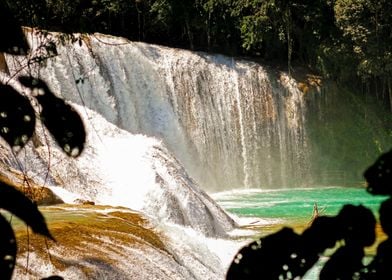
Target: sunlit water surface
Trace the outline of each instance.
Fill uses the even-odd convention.
[[[316,188],[297,188],[268,190],[246,189],[218,193],[213,195],[220,205],[229,212],[241,217],[254,217],[290,223],[305,222],[311,219],[315,202],[317,204],[319,211],[326,215],[336,215],[344,204],[362,205],[369,208],[377,215],[378,208],[381,201],[385,200],[385,198],[371,195],[363,188],[325,187],[318,187]]]
[[[333,216],[336,215],[345,204],[362,205],[372,210],[377,219],[378,217],[378,209],[380,204],[386,197],[374,196],[366,192],[365,188],[331,187],[316,187],[314,188],[294,188],[269,190],[251,189],[243,189],[213,194],[214,199],[225,209],[230,213],[237,217],[245,224],[251,224],[260,229],[260,236],[264,236],[275,232],[284,226],[293,227],[297,232],[301,233],[309,224],[311,220],[315,203],[316,203],[320,214]],[[318,275],[323,263],[327,258],[322,258],[320,262],[305,275],[304,279],[311,280],[318,279]],[[374,246],[370,251],[374,252]]]

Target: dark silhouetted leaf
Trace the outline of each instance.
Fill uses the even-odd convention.
[[[1,37],[0,44],[0,52],[6,52],[11,54],[20,55],[24,55],[29,51],[29,47],[20,25],[17,22],[5,2],[6,1],[0,1],[0,33]]]
[[[368,184],[367,189],[368,192],[375,195],[392,195],[392,184],[391,186],[392,178],[392,150],[383,154],[364,172],[364,176]]]
[[[65,103],[65,101],[55,96],[49,89],[45,82],[39,79],[35,79],[31,77],[20,77],[19,80],[23,85],[32,89],[36,98],[42,107],[41,118],[44,124],[56,140],[64,152],[70,156],[77,157],[83,151],[86,135],[83,123],[78,113],[69,105]]]
[[[4,138],[11,147],[18,148],[22,148],[26,144],[33,134],[35,126],[35,116],[34,111],[28,99],[21,95],[10,86],[0,84],[0,136]]]
[[[0,214],[0,232],[1,236],[0,241],[0,271],[1,279],[11,279],[11,278],[15,264],[17,248],[15,236],[13,230],[7,220]]]
[[[49,231],[46,224],[45,219],[38,209],[36,205],[22,193],[14,188],[4,183],[0,182],[0,208],[4,209],[10,212],[15,215],[26,223],[27,225],[31,227],[34,232],[48,237],[54,240]]]
[[[47,52],[50,56],[57,56],[58,54],[57,50],[57,46],[56,46],[55,42],[51,41],[46,44],[45,48]]]
[[[46,278],[42,278],[41,280],[63,280],[64,278],[60,276],[54,275]]]

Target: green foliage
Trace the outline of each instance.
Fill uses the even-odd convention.
[[[22,24],[66,32],[101,32],[124,36],[132,40],[138,40],[197,50],[215,51],[232,55],[253,55],[268,60],[305,64],[327,76],[342,81],[351,80],[359,78],[369,83],[376,81],[383,83],[386,89],[381,93],[385,98],[390,90],[392,65],[392,2],[385,0],[314,0],[242,0],[238,1],[228,0],[199,0],[195,1],[167,0],[78,0],[74,1],[64,0],[33,1],[25,0],[7,0],[8,5]]]
[[[31,89],[33,94],[30,98],[35,98],[42,108],[40,116],[42,121],[67,155],[76,157],[82,152],[86,136],[83,124],[79,115],[61,99],[55,96],[49,89],[44,81],[30,77],[20,77],[19,81],[25,86]],[[17,91],[9,85],[0,82],[0,135],[15,152],[21,150],[31,138],[35,129],[36,115],[30,99]],[[36,204],[15,188],[0,181],[0,209],[7,211],[24,221],[34,232],[54,240],[48,229],[45,219],[38,209]],[[0,1],[0,23],[0,33],[3,37],[0,46],[0,51],[18,55],[26,53],[29,49],[21,28],[4,2]],[[9,222],[0,213],[0,271],[1,279],[11,279],[16,260],[17,246],[14,232]],[[56,44],[50,40],[46,40],[42,45],[38,46],[36,55],[30,58],[28,64],[41,63],[49,57],[57,55]],[[63,279],[58,276],[53,276],[48,279]],[[44,31],[41,35],[47,37]],[[8,20],[5,25],[4,19]]]
[[[361,92],[354,93],[346,88],[339,87],[339,89],[332,85],[324,85],[327,95],[323,92],[315,94],[309,101],[313,103],[307,106],[309,109],[307,113],[308,135],[312,144],[310,149],[312,152],[310,160],[312,163],[312,170],[313,174],[319,174],[325,171],[340,171],[344,176],[345,184],[351,186],[360,185],[362,181],[362,176],[361,171],[365,169],[379,154],[388,150],[392,141],[391,129],[392,117],[387,111],[380,108],[374,96]],[[325,184],[332,185],[337,184],[332,176]]]
[[[19,54],[26,54],[29,49],[26,40],[18,23],[16,19],[10,11],[8,6],[2,1],[0,1],[0,26],[5,26],[8,28],[2,28],[4,38],[7,38],[7,40],[2,39],[0,42],[0,52],[6,52],[18,55]]]
[[[343,82],[354,80],[358,77],[370,87],[381,84],[381,98],[388,97],[392,107],[392,3],[388,0],[292,0],[200,0],[196,1],[184,0],[71,0],[0,0],[0,25],[3,37],[0,46],[0,51],[15,54],[24,54],[29,49],[18,24],[65,32],[103,32],[127,37],[131,39],[203,50],[217,51],[234,55],[254,55],[270,60],[286,61],[290,72],[292,62],[304,63],[333,79]],[[323,128],[317,127],[311,134],[323,151],[322,167],[337,167],[342,170],[361,170],[366,161],[387,147],[391,139],[366,130],[379,124],[369,124],[372,119],[366,114],[347,118],[357,120],[357,126],[348,126],[342,119],[346,111],[362,114],[360,102],[354,97],[342,106],[326,107],[335,109],[323,112],[328,120]],[[42,80],[22,76],[18,81],[31,90],[32,96],[42,108],[39,117],[65,153],[75,157],[82,152],[86,135],[79,115],[68,105],[54,94]],[[14,149],[21,149],[31,138],[35,128],[36,115],[29,99],[8,85],[0,84],[0,136]],[[44,218],[35,204],[18,191],[4,183],[0,183],[0,208],[6,210],[19,217],[36,232],[52,239]],[[0,273],[5,280],[11,278],[15,263],[17,247],[13,231],[9,223],[0,215]],[[57,55],[56,42],[50,39],[38,48],[38,54],[32,57],[29,63],[42,63],[49,57]],[[372,155],[357,155],[356,151],[375,151]],[[343,166],[336,166],[329,158],[337,159]],[[39,31],[43,37],[48,38],[46,31]],[[50,279],[62,279],[56,275]],[[11,15],[16,14],[16,20]],[[336,138],[336,131],[340,132]],[[9,15],[8,8],[12,11]]]
[[[335,3],[336,22],[342,33],[346,44],[352,48],[352,54],[358,59],[357,70],[358,74],[364,79],[368,79],[374,76],[379,76],[390,75],[391,56],[392,48],[390,45],[391,26],[392,18],[391,14],[392,10],[392,4],[388,1],[372,1],[358,0],[344,1],[340,0]]]

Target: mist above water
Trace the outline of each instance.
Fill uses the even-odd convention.
[[[205,192],[242,188],[263,188],[306,186],[317,179],[310,161],[316,158],[314,138],[320,123],[315,123],[311,132],[308,128],[308,109],[303,92],[298,89],[297,82],[286,74],[272,71],[258,64],[222,56],[198,53],[133,42],[122,39],[97,34],[83,37],[83,43],[67,44],[58,47],[58,56],[48,60],[40,67],[26,67],[26,58],[6,56],[11,75],[30,74],[44,79],[54,92],[72,104],[82,116],[88,133],[86,149],[79,158],[70,160],[55,145],[44,128],[38,125],[35,131],[40,131],[16,159],[2,151],[1,160],[16,168],[21,168],[34,180],[51,187],[67,202],[72,202],[74,198],[82,198],[100,204],[119,205],[140,211],[160,226],[170,236],[171,248],[182,259],[188,260],[183,265],[189,268],[195,279],[216,279],[224,276],[221,259],[207,249],[194,253],[195,249],[208,238],[226,238],[237,225]],[[38,47],[41,39],[30,34],[29,38],[33,46]],[[325,115],[316,115],[312,120],[328,115],[329,111],[320,109]],[[182,244],[193,245],[183,251]],[[195,260],[201,260],[200,266],[194,266]],[[327,128],[328,135],[333,137],[333,131]],[[322,103],[315,99],[315,108]],[[192,234],[201,240],[193,239]]]

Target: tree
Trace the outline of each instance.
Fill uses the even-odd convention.
[[[342,32],[343,37],[342,40],[350,51],[349,55],[351,55],[356,58],[355,72],[368,86],[373,88],[378,98],[385,100],[389,100],[391,111],[392,109],[392,84],[391,80],[392,74],[392,2],[385,0],[370,1],[364,0],[352,0],[348,1],[336,0],[334,7],[337,25]]]

